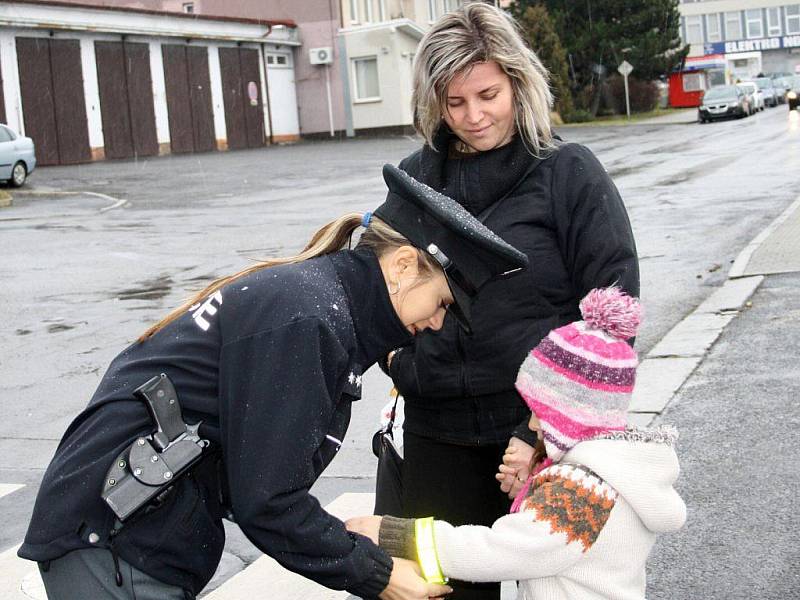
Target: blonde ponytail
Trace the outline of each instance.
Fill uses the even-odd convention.
[[[228,284],[250,274],[269,267],[296,263],[333,253],[348,246],[355,230],[362,225],[363,215],[356,213],[349,213],[325,225],[316,232],[303,250],[296,256],[259,261],[247,268],[234,274],[217,279],[169,313],[166,317],[150,327],[138,338],[138,342],[143,342],[170,323],[178,318],[192,307]],[[409,241],[377,218],[372,217],[368,227],[361,237],[358,246],[369,248],[379,257],[389,250],[405,245],[411,245]],[[430,255],[421,251],[418,259],[421,273],[431,273],[439,266]]]

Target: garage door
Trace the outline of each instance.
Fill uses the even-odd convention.
[[[43,38],[16,38],[25,133],[35,141],[39,164],[68,164],[90,161],[90,155],[79,41],[75,40],[66,40]]]
[[[212,104],[208,63],[208,51],[206,46],[189,46],[165,44],[162,48],[172,152],[181,152],[206,151],[216,149]]]
[[[122,42],[95,42],[95,48],[106,158],[124,158],[154,155],[158,153],[158,146],[155,121],[149,51],[148,44]]]
[[[228,148],[233,149],[263,146],[265,141],[264,130],[264,117],[261,93],[261,82],[258,51],[253,49],[239,48],[219,48],[219,54],[226,123]]]

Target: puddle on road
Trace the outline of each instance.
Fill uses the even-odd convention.
[[[158,300],[168,295],[171,291],[174,282],[170,276],[163,275],[154,279],[143,281],[138,287],[128,288],[117,293],[112,296],[121,300]]]

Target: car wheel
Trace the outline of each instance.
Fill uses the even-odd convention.
[[[14,166],[12,170],[12,176],[10,180],[11,187],[21,187],[25,182],[27,178],[27,170],[25,165],[22,161],[18,161]]]

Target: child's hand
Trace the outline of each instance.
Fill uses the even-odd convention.
[[[499,470],[495,477],[500,483],[501,491],[508,494],[509,499],[514,499],[522,488],[527,478],[522,478],[518,476],[516,470],[510,467],[504,465],[500,465]]]
[[[515,437],[512,437],[503,457],[503,465],[500,466],[496,478],[500,483],[501,491],[508,494],[510,498],[514,498],[527,479],[530,473],[531,463],[535,450],[532,446]]]
[[[348,530],[355,532],[370,538],[375,544],[379,544],[379,533],[382,517],[373,515],[357,517],[346,520],[345,525]]]

